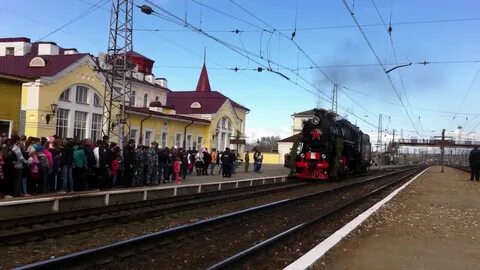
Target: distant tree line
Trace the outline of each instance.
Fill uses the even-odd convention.
[[[252,149],[255,147],[258,151],[265,152],[274,152],[278,151],[278,142],[281,138],[278,136],[265,136],[267,137],[262,137],[255,142],[253,142],[247,143],[247,149]]]

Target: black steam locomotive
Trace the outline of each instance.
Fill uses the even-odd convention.
[[[322,109],[314,109],[314,117],[304,123],[302,131],[302,138],[299,144],[299,150],[295,164],[297,178],[318,180],[337,179],[350,174],[365,172],[370,165],[371,155],[371,147],[369,135],[363,133],[359,128],[348,121],[340,118],[336,113]]]

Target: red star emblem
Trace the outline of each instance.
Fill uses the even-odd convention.
[[[311,132],[312,136],[312,139],[315,140],[319,140],[319,139],[322,134],[321,130],[317,129],[315,129],[315,130]]]

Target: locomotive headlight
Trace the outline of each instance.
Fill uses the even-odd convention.
[[[305,154],[303,153],[301,153],[300,156],[302,159],[305,158]]]
[[[327,155],[326,154],[322,154],[321,157],[322,159],[326,159],[327,157]]]

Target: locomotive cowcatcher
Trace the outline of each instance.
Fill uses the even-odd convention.
[[[297,149],[292,149],[297,151],[295,166],[296,167],[295,176],[302,179],[323,180],[331,179],[334,180],[344,177],[349,174],[354,174],[365,172],[370,165],[371,155],[371,147],[369,135],[365,134],[356,126],[352,124],[347,120],[340,117],[335,113],[322,109],[314,109],[314,117],[305,122],[302,131],[302,136]]]

